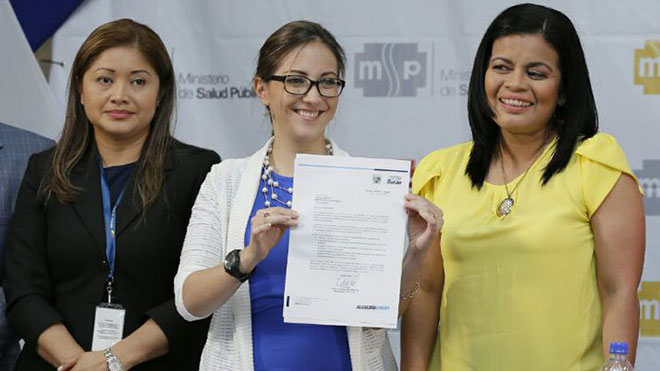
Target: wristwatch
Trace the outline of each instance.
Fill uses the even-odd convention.
[[[109,371],[125,371],[125,370],[121,361],[117,357],[111,350],[111,348],[108,348],[103,351]]]
[[[223,263],[225,271],[229,274],[237,279],[242,283],[246,281],[250,276],[251,272],[249,273],[242,273],[239,268],[240,266],[240,249],[236,249],[228,253],[225,258]]]

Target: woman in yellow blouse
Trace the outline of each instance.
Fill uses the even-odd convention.
[[[628,341],[634,362],[639,316],[637,293],[644,256],[645,222],[640,188],[615,138],[597,131],[597,114],[584,55],[575,28],[564,14],[543,6],[524,4],[505,9],[489,26],[479,46],[472,71],[468,105],[473,141],[430,153],[420,163],[413,177],[413,190],[440,206],[445,218],[439,245],[430,251],[419,291],[405,314],[402,331],[402,370],[476,371],[481,370],[534,370],[591,371],[599,369],[610,341]]]

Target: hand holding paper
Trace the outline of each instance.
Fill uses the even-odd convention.
[[[280,207],[272,207],[258,210],[251,221],[251,226],[250,241],[248,245],[241,255],[241,272],[247,273],[252,271],[257,264],[267,256],[270,251],[278,242],[286,228],[296,226],[298,222],[298,215],[296,211]]]
[[[409,214],[408,223],[409,248],[412,253],[425,253],[428,249],[439,236],[439,232],[443,224],[443,215],[441,210],[435,205],[420,195],[409,194],[405,196],[405,201],[404,206]]]

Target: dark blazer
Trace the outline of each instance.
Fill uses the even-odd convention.
[[[101,301],[105,291],[108,266],[105,251],[105,237],[97,150],[92,145],[85,156],[73,170],[71,176],[72,183],[82,189],[72,203],[62,204],[53,196],[45,204],[37,195],[38,189],[50,166],[53,149],[31,157],[20,190],[7,241],[5,289],[8,301],[8,316],[10,323],[26,341],[17,366],[18,370],[53,370],[36,352],[36,341],[41,333],[55,323],[62,322],[85,351],[91,348],[95,308]],[[180,253],[191,211],[200,186],[211,166],[221,160],[216,153],[174,141],[165,160],[163,190],[154,203],[142,214],[139,196],[133,193],[134,173],[128,180],[125,193],[117,210],[117,237],[114,294],[126,310],[124,336],[128,336],[151,317],[168,337],[169,351],[167,355],[137,366],[133,370],[197,370],[201,351],[205,342],[208,322],[186,322],[176,311],[173,295],[173,279],[177,271]]]
[[[4,124],[0,122],[0,283],[4,274],[4,264],[2,260],[3,256],[6,232],[13,210],[20,183],[23,177],[29,157],[34,153],[42,151],[54,145],[54,141],[28,131]]]
[[[20,184],[24,174],[28,159],[33,153],[39,152],[54,145],[53,141],[28,131],[0,123],[0,283],[4,274],[4,257],[6,234],[10,219],[13,213],[16,198]],[[4,294],[0,288],[0,371],[8,371],[13,370],[19,353],[19,340],[10,327],[5,316],[6,304]]]

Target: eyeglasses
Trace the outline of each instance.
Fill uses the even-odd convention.
[[[264,80],[271,80],[283,82],[285,91],[294,95],[306,95],[311,89],[315,85],[319,94],[324,97],[332,98],[337,97],[341,94],[345,85],[345,81],[337,78],[322,78],[316,81],[312,80],[307,77],[298,75],[272,75]]]

